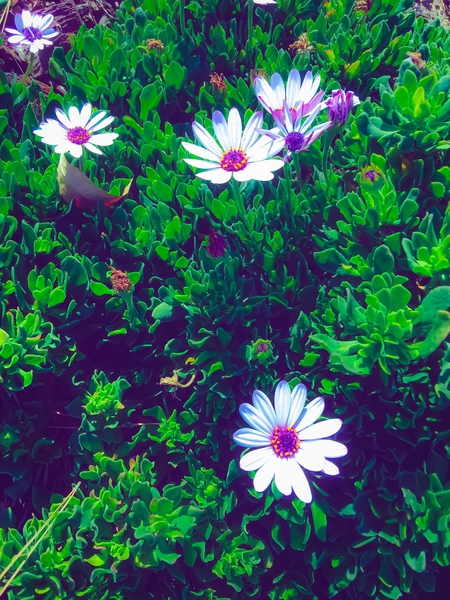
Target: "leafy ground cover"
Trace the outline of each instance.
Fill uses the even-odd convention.
[[[410,0],[349,0],[269,2],[126,0],[99,24],[68,32],[63,19],[27,16],[24,4],[4,11],[3,45],[0,50],[22,62],[16,72],[0,71],[0,592],[8,599],[176,600],[373,598],[448,597],[450,486],[449,464],[450,294],[450,37],[440,23],[417,15]]]

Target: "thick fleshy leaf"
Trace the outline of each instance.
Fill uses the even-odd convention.
[[[97,186],[83,173],[77,168],[69,164],[63,153],[61,154],[57,174],[59,189],[61,195],[68,203],[75,198],[77,199],[77,206],[84,208],[93,208],[98,201],[108,206],[115,204],[121,200],[128,194],[132,181],[126,186],[122,195],[116,196],[108,193]]]
[[[249,451],[241,458],[240,463],[240,468],[246,471],[255,471],[262,467],[274,454],[272,448],[268,447],[265,447],[254,450]]]

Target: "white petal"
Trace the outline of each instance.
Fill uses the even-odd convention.
[[[14,17],[14,21],[17,29],[18,31],[22,32],[24,27],[23,25],[23,21],[21,13],[16,13]]]
[[[220,164],[218,159],[216,155],[208,150],[200,146],[197,146],[191,143],[182,142],[182,146],[189,152],[195,156],[211,161],[215,162],[218,164]]]
[[[272,156],[273,156],[281,151],[285,145],[285,140],[281,136],[280,139],[274,141],[266,136],[262,136],[260,140],[259,140],[248,150],[247,155],[249,159],[249,163],[255,163],[253,162],[263,161]]]
[[[301,78],[298,69],[292,69],[289,75],[286,88],[286,98],[289,108],[294,107],[298,99],[301,86]]]
[[[292,491],[291,478],[290,476],[291,472],[289,463],[294,459],[278,459],[276,464],[275,479],[275,484],[279,491],[285,496],[289,495]]]
[[[322,455],[327,458],[338,458],[347,455],[348,450],[344,444],[331,440],[315,440],[313,441],[307,441],[301,442],[301,447],[306,451],[315,452]]]
[[[275,470],[279,461],[279,460],[276,456],[272,456],[256,473],[253,482],[255,490],[259,492],[264,492],[271,483],[275,474]]]
[[[103,152],[95,146],[88,142],[87,141],[84,145],[85,148],[91,152],[92,152],[99,155],[103,155]]]
[[[324,467],[325,462],[325,458],[320,454],[316,452],[311,452],[303,449],[303,444],[295,455],[295,460],[303,467],[311,471],[321,471]]]
[[[112,145],[114,140],[118,137],[119,137],[118,134],[114,133],[103,133],[105,134],[100,134],[94,135],[89,138],[89,142],[96,145],[103,146],[107,146]]]
[[[109,116],[100,122],[93,125],[92,124],[93,119],[92,118],[91,122],[87,128],[90,133],[97,131],[106,127],[112,123],[114,119],[114,116]]]
[[[203,126],[195,122],[192,125],[193,132],[196,139],[206,148],[212,152],[220,159],[223,153],[216,141],[214,139],[207,131]]]
[[[273,432],[273,427],[265,419],[263,414],[251,405],[247,403],[240,404],[239,411],[242,417],[252,428],[256,429],[261,432],[271,436]]]
[[[259,136],[258,132],[254,129],[261,127],[263,118],[262,112],[258,111],[253,114],[249,120],[246,126],[243,134],[241,143],[241,147],[244,152],[256,142]]]
[[[323,398],[319,397],[309,403],[303,411],[298,423],[297,422],[296,427],[297,431],[304,429],[316,421],[321,415],[324,409],[324,402]]]
[[[56,31],[54,31],[51,29],[48,30],[43,34],[45,38],[50,39],[55,37],[59,35],[60,34]]]
[[[92,110],[92,105],[88,103],[85,103],[82,108],[80,114],[80,127],[85,128],[90,118]]]
[[[43,31],[44,31],[49,27],[53,20],[53,15],[49,14],[42,17],[40,26],[39,28]]]
[[[80,158],[82,155],[82,146],[80,145],[74,144],[72,143],[71,142],[69,151],[71,155],[77,158]]]
[[[229,151],[232,147],[229,137],[228,132],[228,124],[223,114],[219,111],[214,111],[212,121],[214,132],[224,152]]]
[[[305,74],[298,99],[306,103],[312,98],[311,92],[311,88],[313,80],[312,73],[313,72],[309,71]]]
[[[258,99],[263,105],[267,110],[280,108],[277,104],[277,99],[272,89],[267,81],[263,77],[259,76],[255,78],[254,87],[254,92]]]
[[[224,170],[225,169],[218,168],[210,170],[200,173],[196,173],[196,176],[202,179],[208,180],[216,184],[222,184],[228,182],[231,178],[231,173]]]
[[[39,45],[37,40],[30,44],[30,52],[34,54],[38,53],[40,49]],[[23,42],[26,43],[28,42]]]
[[[261,161],[253,163],[249,163],[243,170],[233,173],[234,176],[237,181],[248,181],[253,179],[261,181],[269,181],[273,179],[273,171],[280,169],[284,166],[284,162],[280,159],[273,159],[271,160]]]
[[[302,411],[306,400],[307,392],[306,387],[302,384],[298,384],[294,389],[291,394],[291,406],[288,419],[287,426],[294,426],[298,420]]]
[[[19,34],[15,35],[14,35],[8,38],[8,42],[11,44],[16,44],[23,43],[23,42],[25,39],[23,35]]]
[[[285,87],[283,81],[281,77],[278,73],[274,73],[270,80],[270,85],[272,89],[276,99],[276,104],[277,104],[276,108],[281,108],[285,99]]]
[[[301,468],[296,461],[291,461],[291,481],[293,490],[297,497],[302,501],[309,504],[312,500],[312,496],[310,486],[304,472]]]
[[[291,405],[291,396],[289,384],[283,380],[277,386],[275,392],[274,402],[275,406],[275,410],[278,426],[285,427],[288,421],[289,414]]]
[[[43,38],[42,37],[40,41],[46,46],[52,46],[53,44],[50,40]]]
[[[323,468],[323,472],[328,475],[334,476],[339,475],[339,468],[333,463],[329,461],[325,460],[325,463]]]
[[[310,90],[310,99],[315,95],[320,85],[320,83],[321,77],[319,72],[315,77]]]
[[[57,108],[56,108],[55,112],[56,116],[61,123],[70,130],[72,127],[72,125],[69,119],[61,109]]]
[[[301,430],[297,429],[299,436],[301,440],[316,440],[328,437],[333,435],[341,429],[342,425],[342,421],[339,419],[331,419],[313,424],[305,429]]]
[[[32,17],[30,12],[26,10],[22,11],[22,17],[23,27],[26,28],[31,27],[32,25]]]
[[[101,111],[96,113],[86,125],[86,129],[89,130],[106,116],[106,111]]]
[[[71,151],[71,143],[67,140],[64,141],[62,141],[57,145],[55,146],[54,151],[55,153],[59,154],[63,154]]]
[[[252,397],[252,402],[256,409],[262,414],[263,414],[266,421],[273,429],[277,426],[277,422],[275,412],[271,402],[267,396],[262,392],[258,390],[254,390]]]
[[[77,108],[73,106],[71,106],[68,111],[68,117],[69,119],[71,124],[71,128],[74,128],[80,126],[80,114]]]
[[[23,34],[19,30],[11,28],[5,28],[5,31],[12,34],[16,35],[20,35],[23,39],[24,38]]]
[[[255,471],[262,467],[270,458],[274,456],[273,449],[269,447],[261,448],[247,452],[240,460],[240,468],[246,471]]]
[[[191,166],[196,167],[194,168],[210,169],[214,169],[218,167],[217,163],[210,162],[202,160],[194,159],[184,159],[185,162]]]
[[[245,447],[257,447],[270,446],[270,438],[268,435],[250,428],[242,428],[233,434],[233,440],[239,445]]]
[[[236,108],[231,108],[228,119],[228,132],[230,144],[232,149],[238,149],[241,147],[242,131],[242,123],[241,118],[239,112]]]

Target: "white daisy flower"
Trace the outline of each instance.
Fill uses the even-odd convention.
[[[275,408],[263,392],[256,390],[252,397],[253,406],[247,403],[242,404],[239,409],[242,417],[251,427],[238,430],[232,438],[238,445],[250,448],[258,448],[243,455],[240,461],[240,467],[246,471],[256,471],[253,483],[256,491],[261,492],[266,490],[274,478],[278,490],[284,495],[289,495],[293,490],[299,499],[306,503],[312,502],[311,489],[303,469],[334,475],[340,474],[338,467],[326,459],[342,457],[347,454],[346,446],[336,441],[324,439],[341,430],[342,423],[341,419],[331,419],[315,423],[324,410],[324,400],[320,397],[313,400],[305,407],[306,389],[302,384],[297,385],[291,394],[289,384],[282,380],[277,386],[275,392]]]
[[[60,109],[55,110],[58,121],[52,118],[41,124],[40,129],[33,132],[41,138],[43,143],[55,146],[54,151],[59,154],[68,153],[77,158],[81,157],[83,145],[88,150],[97,154],[104,154],[95,146],[110,146],[119,135],[115,133],[109,133],[95,134],[95,132],[111,124],[114,119],[113,115],[105,118],[106,111],[97,112],[91,119],[92,105],[86,103],[79,112],[76,107],[69,107],[68,116]]]
[[[332,121],[328,121],[311,127],[314,120],[323,107],[321,103],[315,107],[313,111],[304,119],[305,114],[300,105],[297,112],[298,116],[294,121],[292,118],[292,113],[286,101],[284,101],[284,109],[280,116],[279,111],[272,111],[272,115],[277,126],[276,128],[270,130],[258,129],[258,132],[263,134],[276,142],[283,140],[287,150],[286,159],[294,152],[302,152],[307,151],[310,145],[326,130],[333,125]]]
[[[292,69],[289,75],[286,87],[281,77],[278,73],[274,73],[270,80],[270,84],[261,76],[256,77],[254,84],[254,91],[258,99],[265,108],[273,115],[274,113],[280,115],[284,112],[284,103],[287,102],[291,115],[292,120],[296,120],[301,109],[303,117],[307,115],[319,105],[324,94],[324,90],[317,93],[320,83],[320,73],[314,79],[311,71],[306,72],[302,82],[301,76],[298,70]]]
[[[14,18],[16,29],[8,28],[4,28],[7,32],[13,34],[7,41],[13,45],[23,45],[29,47],[30,53],[36,53],[44,48],[44,46],[54,44],[50,40],[59,34],[54,29],[50,27],[54,17],[50,14],[44,15],[32,14],[26,10],[21,13],[17,13]]]
[[[200,147],[190,143],[182,142],[183,147],[192,154],[205,160],[189,159],[183,159],[191,166],[206,170],[196,175],[202,179],[209,180],[213,183],[226,183],[233,177],[240,182],[251,180],[269,181],[274,177],[273,172],[283,167],[283,160],[270,158],[282,150],[285,141],[273,141],[264,136],[260,136],[256,129],[262,126],[263,118],[261,111],[252,114],[242,134],[242,122],[237,108],[232,108],[229,113],[228,124],[221,112],[215,110],[212,120],[214,131],[220,146],[204,127],[197,123],[193,123],[193,134],[203,147]]]

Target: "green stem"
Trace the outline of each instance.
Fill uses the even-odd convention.
[[[302,191],[303,184],[302,180],[300,163],[299,154],[295,151],[292,155],[292,157],[294,165],[297,178],[297,183],[300,191]]]
[[[286,185],[288,205],[290,209],[291,214],[293,217],[294,210],[292,196],[292,184],[291,186],[293,171],[292,164],[286,161],[283,168],[285,181]]]
[[[30,52],[30,55],[27,68],[21,80],[18,85],[20,86],[24,86],[25,88],[26,82],[30,74],[31,73],[35,58],[35,54]]]
[[[322,156],[322,168],[325,180],[326,185],[327,187],[329,183],[328,172],[328,163],[329,153],[331,142],[334,136],[334,132],[327,132],[325,138]]]
[[[185,0],[179,0],[180,12],[180,25],[181,35],[184,36],[186,35],[185,14]]]
[[[250,232],[247,215],[247,211],[244,205],[241,194],[239,184],[233,176],[231,182],[231,187],[233,195],[239,214],[240,214],[247,229]]]
[[[79,159],[79,167],[80,171],[84,173],[84,153],[82,148],[82,153]]]
[[[251,58],[252,54],[252,49],[253,27],[253,16],[254,4],[253,0],[248,0],[248,28],[247,53],[249,58]]]

